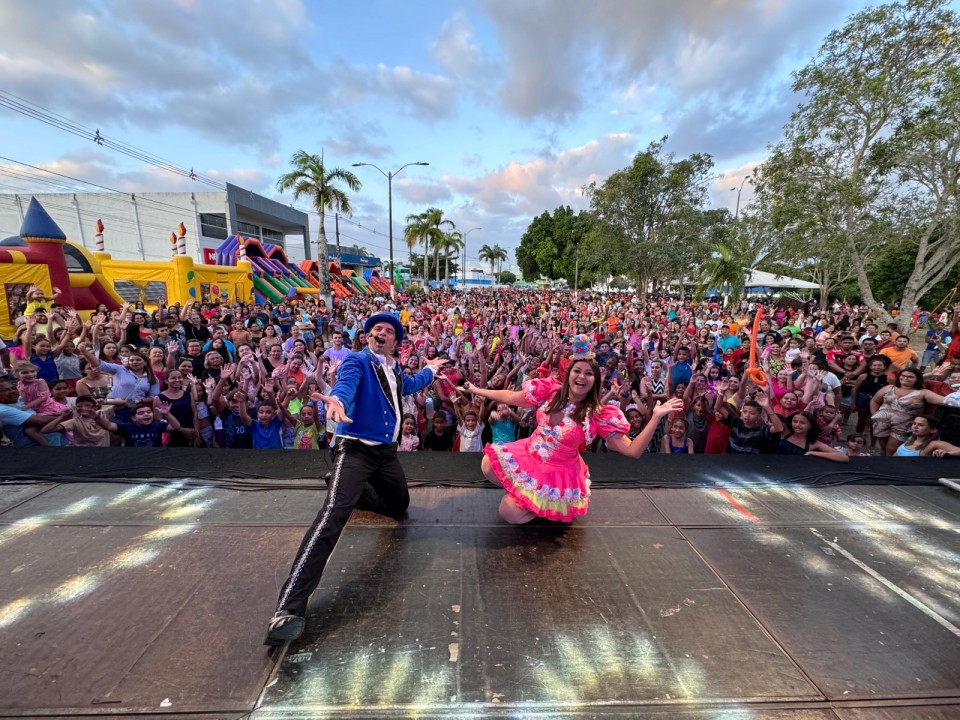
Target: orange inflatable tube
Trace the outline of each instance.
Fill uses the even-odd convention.
[[[748,378],[756,385],[760,387],[766,387],[768,382],[768,378],[761,368],[757,367],[757,340],[762,313],[762,305],[758,305],[753,325],[751,337],[751,345],[749,357],[748,368],[743,374]]]

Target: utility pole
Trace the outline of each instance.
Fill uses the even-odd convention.
[[[579,270],[579,245],[578,243],[576,248],[575,263],[575,289],[574,287],[575,296],[578,292]]]
[[[388,182],[388,213],[389,235],[389,248],[391,275],[390,280],[391,298],[395,298],[396,288],[396,278],[394,268],[393,241],[392,198],[392,180],[397,175],[405,168],[411,165],[424,166],[428,166],[430,163],[423,161],[418,161],[405,164],[395,171],[391,172],[385,172],[379,167],[371,163],[361,162],[352,163],[353,167],[369,166],[374,168],[387,178]],[[427,277],[423,279],[427,283]]]
[[[341,267],[341,247],[340,243],[339,222],[339,213],[335,213],[335,231],[337,251],[337,261],[338,267]]]

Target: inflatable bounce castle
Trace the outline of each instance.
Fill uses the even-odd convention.
[[[81,310],[92,311],[103,302],[110,310],[119,309],[123,301],[107,280],[97,257],[82,248],[67,242],[65,234],[36,200],[32,198],[22,224],[19,235],[6,238],[0,244],[0,336],[8,338],[14,334],[14,321],[23,311],[27,291],[33,286],[42,289],[47,296],[52,296],[54,286],[61,290],[58,303]]]
[[[70,241],[36,199],[32,198],[18,234],[0,242],[0,336],[10,338],[15,330],[14,323],[25,305],[24,297],[31,286],[40,287],[49,297],[55,286],[62,291],[57,303],[76,309],[85,318],[102,303],[112,310],[124,303],[142,302],[148,309],[162,299],[169,303],[250,301],[253,294],[253,267],[245,260],[232,267],[197,264],[186,253],[186,228],[182,223],[170,238],[172,257],[168,262],[114,260],[105,250],[103,222],[97,221],[96,249],[93,253]]]
[[[18,235],[0,241],[0,337],[10,338],[14,335],[16,318],[23,312],[27,290],[35,286],[51,297],[55,286],[62,291],[57,303],[75,309],[85,318],[102,303],[113,311],[125,303],[142,302],[146,308],[154,308],[162,298],[168,304],[187,304],[197,301],[209,303],[232,303],[237,301],[278,302],[297,297],[318,296],[319,267],[317,262],[308,260],[297,265],[289,262],[282,247],[232,234],[216,249],[216,264],[199,264],[186,254],[186,227],[183,223],[169,236],[172,256],[168,261],[117,260],[105,251],[104,224],[97,220],[95,253],[71,242],[36,199],[32,198]],[[389,283],[374,269],[365,269],[362,277],[351,270],[342,270],[335,262],[329,264],[331,291],[335,298],[364,294],[386,294],[390,292]]]

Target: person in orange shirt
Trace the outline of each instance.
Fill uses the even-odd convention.
[[[890,373],[896,373],[908,367],[915,367],[919,362],[919,358],[916,352],[909,348],[909,337],[906,335],[900,335],[894,341],[893,345],[882,349],[879,354],[889,358],[892,364],[890,368]]]
[[[607,330],[608,334],[612,335],[616,335],[618,331],[619,325],[619,319],[616,315],[612,315],[607,318]]]

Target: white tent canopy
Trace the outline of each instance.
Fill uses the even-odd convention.
[[[748,268],[744,268],[745,275],[745,288],[764,287],[774,289],[819,290],[820,286],[818,284],[789,277]]]

